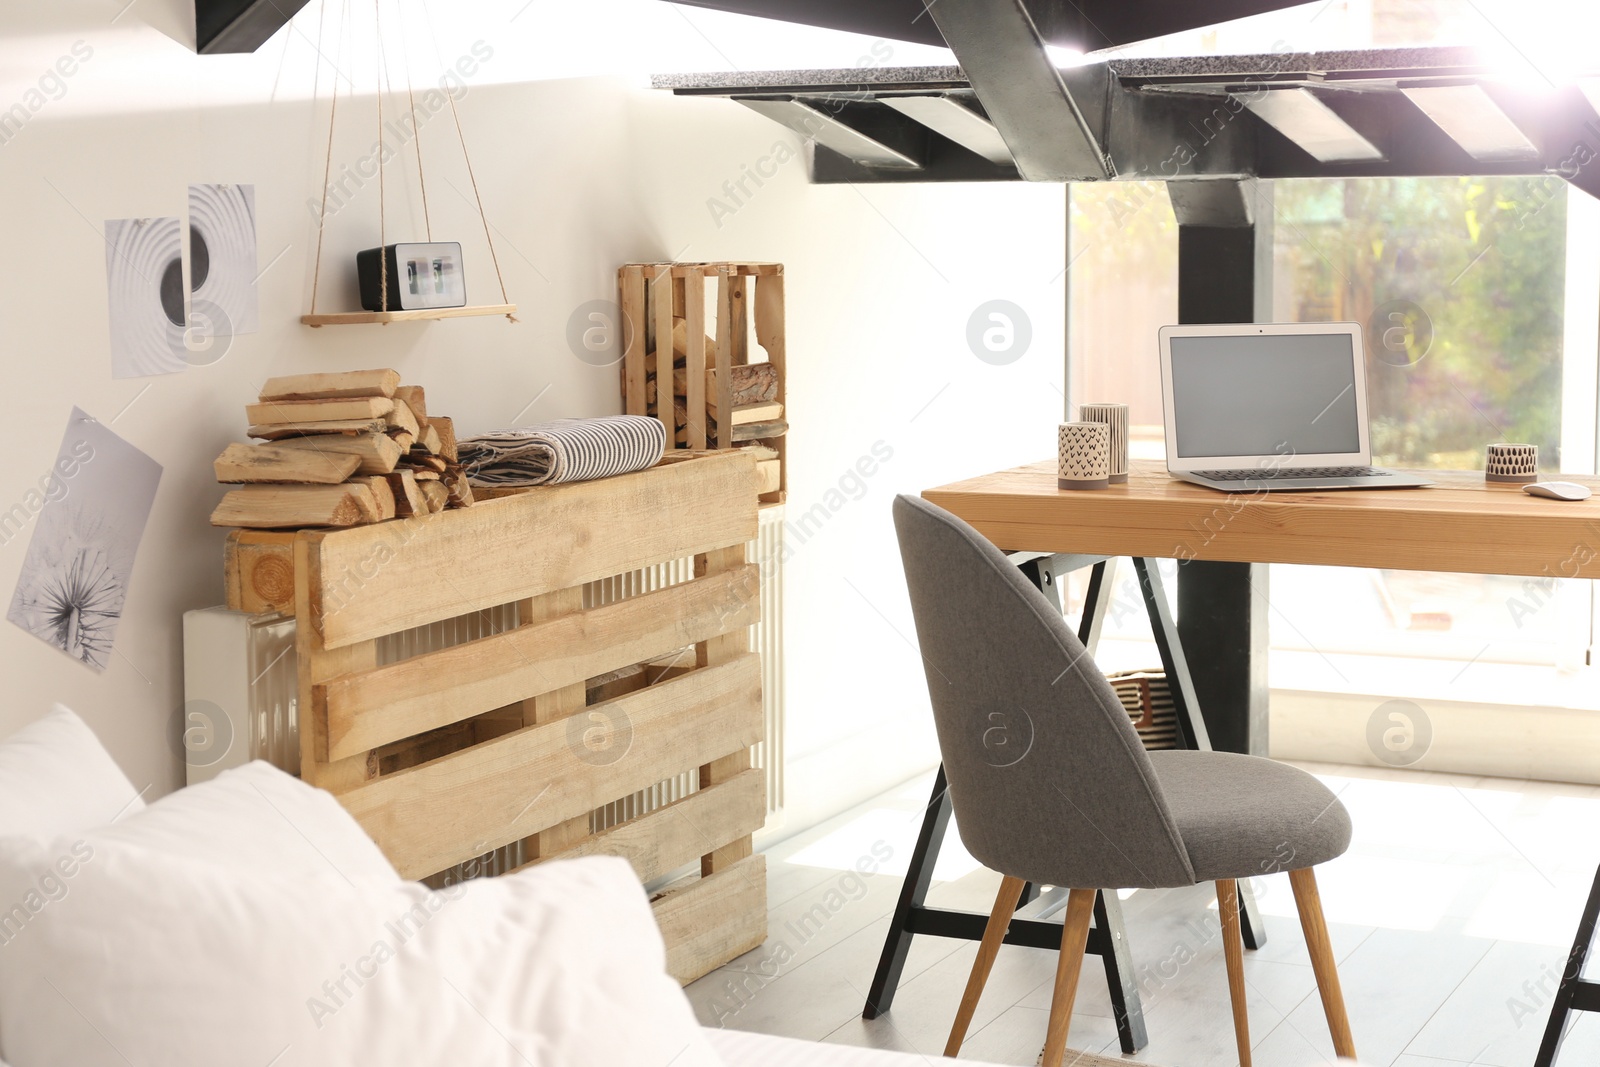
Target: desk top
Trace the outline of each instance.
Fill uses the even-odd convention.
[[[1228,494],[1172,479],[1161,462],[1133,460],[1128,484],[1097,491],[1061,491],[1057,486],[1054,460],[972,478],[923,492],[926,499],[962,517],[1003,549],[1244,562],[1270,562],[1496,574],[1600,578],[1600,478],[1561,475],[1596,489],[1596,496],[1576,503],[1530,497],[1517,486],[1488,485],[1480,472],[1424,471],[1437,485],[1423,489],[1260,492]]]

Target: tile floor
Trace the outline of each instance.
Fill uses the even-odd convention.
[[[1348,805],[1357,828],[1351,850],[1318,874],[1358,1049],[1369,1067],[1530,1067],[1545,1023],[1548,1003],[1600,855],[1600,788],[1308,763]],[[920,936],[913,945],[893,1011],[869,1023],[860,1014],[931,784],[929,774],[769,850],[770,933],[766,944],[688,987],[702,1023],[794,1037],[939,1055],[975,953],[976,944]],[[1214,892],[1199,888],[1124,894],[1124,908],[1151,1041],[1134,1059],[1160,1067],[1222,1067],[1236,1063],[1220,937],[1214,936]],[[1308,1067],[1332,1060],[1332,1050],[1285,874],[1255,880],[1270,939],[1260,951],[1245,953],[1254,1060],[1261,1067]],[[1033,1064],[1042,1046],[1056,956],[1051,952],[1006,946],[997,961],[961,1057],[1001,1064]],[[939,864],[930,904],[988,912],[1000,880],[966,855],[952,831]],[[1072,1026],[1070,1046],[1116,1056],[1116,1037],[1100,960],[1088,956]],[[1589,1016],[1571,1028],[1557,1067],[1600,1064],[1600,1018]]]

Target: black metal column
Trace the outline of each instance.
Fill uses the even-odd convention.
[[[1600,1012],[1600,982],[1583,979],[1584,966],[1593,947],[1600,916],[1600,871],[1596,878],[1581,917],[1579,927],[1553,1003],[1546,1030],[1535,1060],[1535,1067],[1553,1067],[1573,1011]]]
[[[1198,702],[1213,746],[1218,750],[1266,755],[1268,746],[1267,623],[1268,570],[1266,564],[1211,562],[1192,559],[1181,561],[1177,589],[1177,630],[1187,657]],[[1179,226],[1179,321],[1185,324],[1271,321],[1273,201],[1270,183],[1251,181],[1168,182],[1168,187]],[[1192,552],[1203,555],[1204,543],[1215,531],[1196,530]]]

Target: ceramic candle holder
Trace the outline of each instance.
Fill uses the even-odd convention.
[[[1485,477],[1487,482],[1519,484],[1531,483],[1538,480],[1538,450],[1535,444],[1488,444]]]
[[[1070,422],[1060,424],[1059,435],[1058,486],[1062,489],[1077,490],[1102,489],[1108,487],[1110,480],[1110,428],[1103,422]]]
[[[1129,409],[1126,404],[1080,404],[1080,420],[1084,422],[1097,422],[1107,424],[1109,431],[1109,483],[1127,483],[1129,467]]]

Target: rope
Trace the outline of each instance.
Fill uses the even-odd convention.
[[[383,313],[388,313],[388,249],[386,237],[386,198],[384,168],[383,88],[382,79],[386,69],[385,54],[382,42],[381,17],[381,0],[374,0],[375,14],[375,35],[377,39],[377,56],[379,63],[379,71],[375,79],[377,86],[378,159],[380,195],[380,308]]]
[[[502,296],[502,303],[509,306],[510,302],[490,227],[460,121],[454,95],[447,89],[445,94],[450,102],[453,120],[460,142],[486,238]],[[426,0],[422,0],[422,6],[432,35],[431,15]],[[514,314],[508,313],[506,316],[509,321],[515,323],[519,321]]]
[[[510,304],[509,298],[481,196],[460,122],[454,99],[447,91],[446,95],[450,98],[452,113],[480,215],[502,296],[502,303]],[[508,313],[506,317],[512,322],[518,321],[514,315]]]
[[[311,315],[316,313],[323,245],[327,216],[327,203],[331,177],[331,165],[338,94],[337,68],[335,68],[325,165],[325,169],[314,270],[313,289],[311,303]],[[323,0],[319,16],[318,57],[314,82],[313,101],[320,90],[320,72],[324,54],[322,48],[324,37],[327,0]],[[348,0],[346,0],[344,27],[348,26]],[[341,47],[345,30],[341,28]]]
[[[426,184],[421,143],[421,130],[417,115],[413,84],[407,44],[408,36],[405,29],[404,12],[404,3],[397,8],[400,22],[407,90],[411,117],[413,125],[413,133],[426,231],[429,242],[433,242],[433,236]]]

